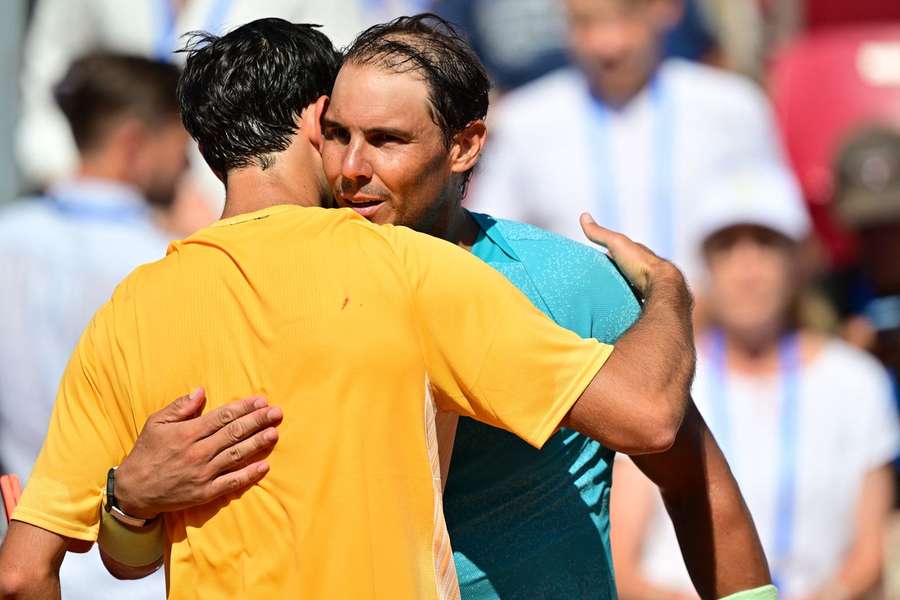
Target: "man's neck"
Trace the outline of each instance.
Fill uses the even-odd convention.
[[[431,234],[459,246],[467,251],[471,251],[476,239],[479,228],[477,223],[468,211],[458,204],[455,208],[436,230],[431,232]]]
[[[127,175],[126,165],[121,161],[112,156],[108,153],[102,154],[95,153],[93,154],[83,155],[80,163],[76,172],[76,177],[88,179],[97,179],[111,181],[127,185],[134,186],[135,182],[130,179]]]
[[[658,65],[649,71],[631,87],[616,89],[605,86],[600,82],[595,81],[590,83],[591,93],[605,104],[616,109],[620,109],[625,107],[641,94],[651,83],[659,67]]]
[[[749,374],[761,375],[776,371],[779,367],[779,351],[782,334],[781,327],[761,327],[752,332],[745,332],[725,331],[728,360],[732,368],[737,371]]]
[[[311,207],[320,206],[322,193],[316,177],[311,171],[302,174],[292,173],[292,177],[286,177],[276,169],[264,170],[258,167],[248,167],[230,171],[227,178],[226,189],[226,198],[222,218],[226,218],[267,208],[273,206],[287,204]]]

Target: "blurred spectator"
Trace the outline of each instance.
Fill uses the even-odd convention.
[[[896,383],[900,377],[900,131],[883,127],[865,128],[852,137],[840,153],[836,166],[837,185],[835,209],[841,223],[857,234],[860,260],[859,273],[848,294],[848,312],[853,316],[846,329],[847,337],[859,345],[874,351],[891,372]]]
[[[561,0],[435,0],[432,10],[457,25],[465,32],[490,73],[496,87],[502,92],[513,89],[568,64],[564,5]],[[665,55],[697,60],[705,59],[716,44],[707,25],[704,11],[697,0],[684,0],[685,8],[683,17],[666,37],[663,49]]]
[[[692,237],[702,251],[707,271],[706,296],[713,326],[698,342],[699,357],[693,397],[728,458],[758,529],[783,599],[858,599],[878,585],[882,567],[884,529],[892,503],[893,481],[889,464],[900,448],[900,433],[887,375],[874,359],[844,343],[803,330],[797,324],[800,243],[810,232],[810,220],[796,197],[796,185],[777,170],[767,169],[726,174],[700,200]],[[612,511],[613,551],[622,600],[651,597],[690,597],[692,589],[668,517],[651,484],[624,459],[615,471]]]
[[[20,191],[19,177],[14,154],[14,135],[18,110],[19,91],[16,85],[4,85],[0,91],[0,205],[12,200]],[[23,38],[26,18],[25,0],[13,0],[0,3],[0,79],[9,82],[15,81],[18,75],[20,60],[21,43]]]
[[[182,55],[172,53],[183,45],[182,35],[195,29],[220,33],[257,18],[276,16],[295,22],[319,23],[338,46],[349,42],[363,26],[364,21],[357,0],[147,0],[38,0],[23,54],[22,79],[23,113],[18,135],[18,153],[20,165],[26,177],[35,185],[42,186],[72,173],[77,161],[76,150],[63,118],[53,102],[51,88],[74,59],[90,51],[103,49],[165,60],[182,61]],[[193,218],[179,228],[189,231],[218,217],[225,190],[211,174],[197,152],[192,157],[194,169],[193,185],[182,191],[180,198],[190,207],[184,216]],[[207,199],[209,207],[204,214],[197,202],[200,197]]]
[[[472,191],[472,209],[531,223],[583,242],[578,220],[579,213],[590,210],[601,224],[621,231],[645,243],[692,274],[691,254],[683,232],[690,221],[693,196],[698,185],[727,164],[755,160],[782,161],[767,100],[753,83],[735,75],[679,59],[660,60],[664,36],[681,17],[681,3],[676,0],[567,0],[570,46],[579,68],[559,70],[508,95],[492,116],[492,142]]]
[[[473,47],[484,63],[498,91],[513,89],[562,66],[568,64],[565,40],[565,17],[561,0],[436,0],[433,11],[457,25],[465,32]]]
[[[177,181],[185,173],[188,136],[181,125],[175,93],[179,72],[175,66],[142,58],[96,53],[76,61],[54,91],[58,103],[69,124],[81,158],[75,177],[52,185],[45,196],[23,200],[0,211],[0,385],[0,456],[5,467],[23,478],[23,485],[43,442],[59,382],[71,352],[95,310],[109,297],[117,283],[139,264],[164,257],[167,240],[156,224],[169,208]],[[61,570],[64,599],[129,598],[164,598],[164,585],[161,575],[137,583],[116,582],[105,572],[95,551],[87,555],[69,554]]]

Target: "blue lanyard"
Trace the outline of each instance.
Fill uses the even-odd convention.
[[[661,74],[657,73],[650,85],[649,93],[654,110],[652,157],[654,171],[651,182],[652,208],[654,223],[653,240],[645,240],[663,258],[672,258],[674,253],[674,234],[673,230],[674,202],[673,172],[675,113],[671,93],[666,93]],[[621,216],[618,209],[620,203],[627,201],[617,193],[616,175],[614,167],[616,157],[613,150],[612,129],[613,109],[589,93],[590,109],[594,126],[591,134],[595,169],[596,203],[598,221],[606,227],[621,231]]]
[[[779,369],[782,389],[781,418],[779,429],[779,456],[775,518],[776,525],[773,538],[772,567],[773,582],[782,594],[786,592],[782,587],[781,570],[791,551],[796,508],[797,446],[799,415],[799,383],[801,364],[798,335],[789,335],[779,343]],[[724,335],[720,330],[711,334],[713,375],[710,379],[710,396],[717,437],[727,457],[732,458],[734,450],[727,396],[726,344]]]
[[[126,224],[145,219],[150,211],[148,207],[131,204],[120,206],[109,206],[69,201],[64,197],[56,195],[47,195],[46,200],[50,202],[55,210],[69,220],[78,221],[86,221],[116,224]]]
[[[172,0],[153,0],[156,36],[154,43],[153,56],[158,60],[165,62],[171,62],[173,58],[173,52],[176,48],[177,42],[177,21]],[[214,34],[218,34],[225,21],[225,17],[230,9],[232,0],[213,0],[203,29]]]

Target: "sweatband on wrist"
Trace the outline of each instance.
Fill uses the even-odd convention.
[[[732,594],[719,600],[777,600],[778,596],[777,589],[774,585],[768,585],[757,588],[743,591]]]
[[[136,528],[130,527],[117,520],[104,509],[101,509],[101,518],[98,539],[98,543],[105,554],[117,562],[130,567],[145,567],[156,563],[162,558],[165,544],[162,518],[157,518],[152,524],[142,528]]]

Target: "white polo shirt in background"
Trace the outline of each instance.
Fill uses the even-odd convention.
[[[44,439],[60,380],[76,343],[96,310],[109,299],[116,285],[138,265],[163,258],[169,238],[154,225],[150,209],[137,190],[112,181],[80,179],[56,185],[43,197],[24,200],[0,209],[0,395],[0,462],[7,471],[18,474],[24,486]],[[124,598],[131,600],[162,600],[165,596],[165,582],[161,571],[146,579],[133,582],[119,582],[105,571],[96,548],[87,554],[67,554],[60,573],[64,600],[90,600]]]
[[[608,110],[606,119],[598,119],[597,105],[581,72],[575,69],[558,70],[505,96],[489,117],[490,140],[471,191],[470,209],[532,224],[586,243],[578,221],[581,212],[591,212],[600,223],[627,234],[674,261],[692,277],[699,271],[686,234],[696,193],[714,173],[744,162],[784,162],[768,101],[754,82],[735,74],[678,59],[668,59],[659,67],[655,80],[620,110]]]
[[[807,596],[818,591],[837,574],[854,538],[855,510],[864,475],[891,462],[900,452],[900,432],[888,374],[874,358],[837,340],[831,341],[799,372],[794,449],[796,453],[793,513],[789,535],[789,549],[784,567],[780,569],[781,594],[787,598]],[[722,445],[752,515],[767,555],[772,559],[775,532],[778,525],[776,506],[779,484],[782,381],[780,376],[752,377],[728,373],[726,394],[717,391],[708,345],[700,343],[693,398],[717,439],[728,438]],[[658,494],[653,495],[655,507],[647,526],[642,554],[642,576],[662,587],[694,593],[673,528]],[[731,425],[724,426],[714,404],[724,397]]]

